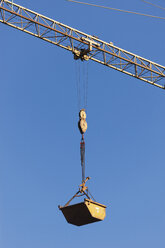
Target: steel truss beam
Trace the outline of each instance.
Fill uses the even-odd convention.
[[[0,22],[44,40],[58,46],[70,51],[74,54],[74,58],[77,59],[87,60],[90,59],[99,63],[107,66],[134,77],[151,84],[160,88],[165,89],[165,67],[129,52],[113,45],[112,43],[108,43],[101,40],[94,36],[89,35],[75,29],[39,14],[35,12],[18,5],[6,0],[0,0]]]

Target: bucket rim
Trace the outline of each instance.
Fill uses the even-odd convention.
[[[90,199],[84,198],[84,201],[74,204],[66,206],[59,206],[57,207],[61,210],[65,208],[69,208],[69,207],[81,205],[87,202],[90,203],[91,203],[104,208],[106,208],[108,207],[100,203],[94,201]]]
[[[94,201],[90,199],[84,198],[84,202],[90,202],[91,203],[102,207],[107,208],[105,205]]]

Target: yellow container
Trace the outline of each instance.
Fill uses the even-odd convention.
[[[84,225],[95,222],[104,220],[104,219],[106,215],[106,206],[88,199],[84,199],[84,202],[79,203],[77,204],[71,205],[64,207],[59,207],[66,219],[68,223],[79,226]]]

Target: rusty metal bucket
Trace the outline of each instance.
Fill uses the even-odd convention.
[[[60,205],[59,208],[62,212],[66,219],[68,223],[78,226],[80,226],[95,222],[104,220],[104,219],[106,215],[106,206],[99,203],[95,202],[90,199],[84,199],[84,202],[82,202],[77,204],[61,207]]]

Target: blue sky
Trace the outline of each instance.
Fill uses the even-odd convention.
[[[165,91],[147,84],[141,81],[93,62],[89,62],[88,106],[87,111],[88,130],[85,136],[86,142],[86,175],[92,178],[88,184],[90,190],[98,202],[107,205],[107,218],[102,222],[79,227],[68,225],[58,208],[58,204],[63,205],[76,192],[81,180],[81,173],[79,149],[80,135],[77,126],[78,116],[77,103],[75,62],[71,53],[7,26],[0,24],[1,49],[0,112],[0,247],[7,248],[50,248],[63,247],[76,248],[89,247],[138,248],[155,247],[164,248],[165,242],[165,158],[164,153],[165,147],[164,116]],[[164,29],[165,21],[70,3],[62,0],[58,1],[54,0],[45,1],[33,0],[25,1],[17,0],[16,3],[89,34],[96,35],[102,40],[111,41],[117,46],[165,66],[165,36]],[[165,11],[150,6],[139,0],[116,0],[92,1],[88,2],[155,15],[165,16]],[[165,7],[165,0],[153,0],[151,2]]]

